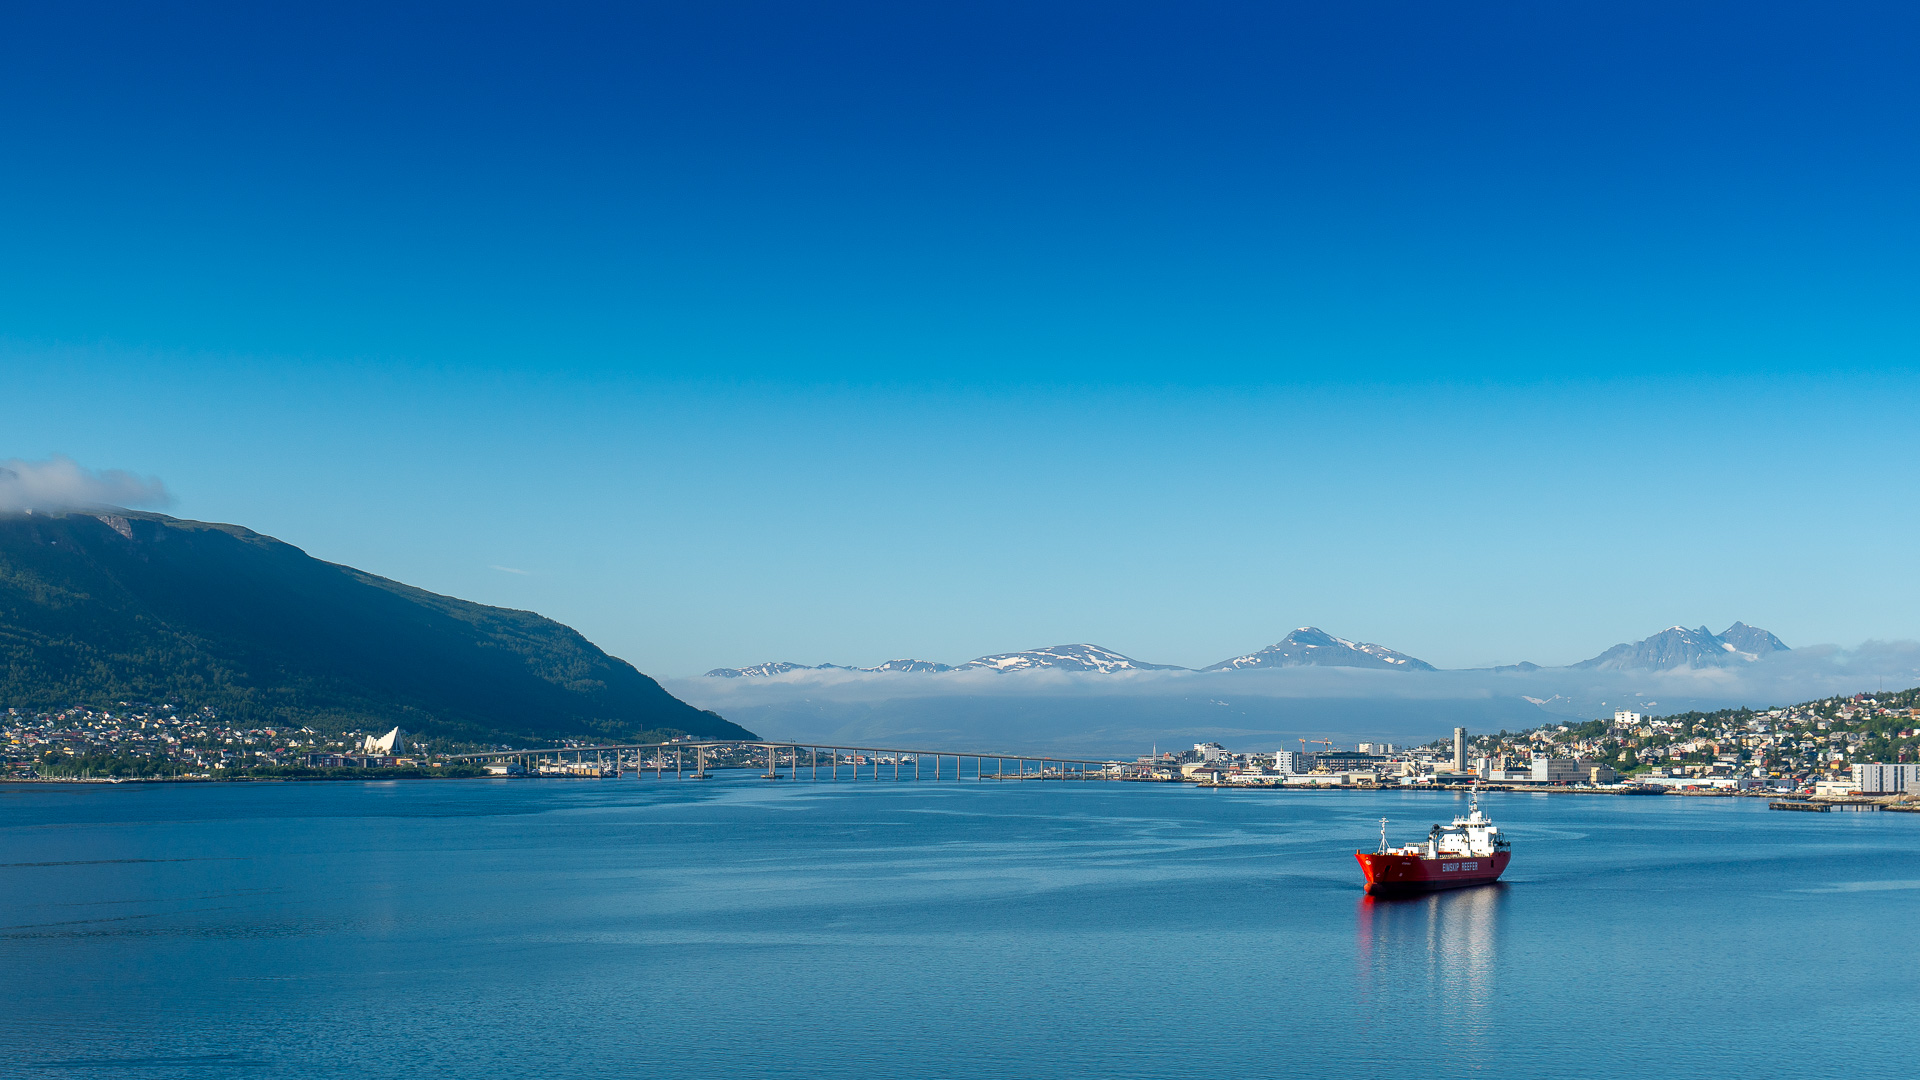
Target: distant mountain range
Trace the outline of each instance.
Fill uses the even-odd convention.
[[[1767,630],[1736,622],[1720,634],[1674,626],[1639,642],[1619,644],[1588,660],[1569,666],[1574,669],[1654,671],[1729,665],[1755,661],[1768,654],[1790,649]],[[1143,662],[1097,645],[1081,643],[984,656],[955,667],[924,660],[893,660],[874,667],[858,668],[829,664],[811,666],[780,662],[707,671],[706,676],[722,678],[769,677],[795,671],[822,670],[934,673],[968,669],[1007,672],[1042,669],[1108,674],[1127,671],[1192,669]],[[1313,666],[1348,667],[1411,671],[1434,671],[1432,664],[1384,646],[1336,637],[1314,627],[1300,627],[1273,645],[1199,669],[1216,671]],[[1526,662],[1490,669],[1496,671],[1536,671],[1541,666]]]
[[[752,738],[746,729],[676,698],[625,661],[609,656],[575,630],[530,612],[496,608],[435,594],[355,569],[314,559],[296,547],[241,527],[111,509],[99,512],[0,512],[0,707],[36,710],[131,701],[215,709],[224,720],[247,725],[406,731],[478,743],[624,738],[665,731],[714,738]]]
[[[1047,668],[1105,673],[1127,670],[1185,670],[1137,661],[1116,652],[1092,644],[1071,644],[981,657],[956,667],[920,659],[894,659],[873,667],[853,667],[831,664],[809,666],[786,662],[770,662],[743,668],[720,668],[706,672],[706,676],[722,678],[767,677],[794,671],[829,670],[881,672],[927,673],[971,669],[982,669],[1003,672]]]
[[[864,672],[902,672],[921,673],[942,672],[954,670],[952,666],[929,661],[913,659],[894,659],[872,667],[857,667],[833,664],[807,665],[788,662],[768,662],[741,668],[716,668],[705,673],[706,677],[727,678],[771,677],[795,671],[834,670]]]

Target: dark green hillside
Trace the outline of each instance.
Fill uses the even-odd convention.
[[[227,721],[309,725],[323,731],[392,727],[466,741],[521,741],[634,736],[645,730],[672,729],[703,737],[750,738],[746,729],[680,701],[625,662],[607,655],[569,627],[528,612],[488,607],[431,593],[308,556],[298,548],[239,527],[128,512],[47,514],[0,513],[0,706],[32,709],[127,700],[215,708]]]

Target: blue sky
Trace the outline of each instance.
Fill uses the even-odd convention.
[[[1155,661],[1205,665],[1311,623],[1449,665],[1576,660],[1673,622],[1755,622],[1795,643],[1917,637],[1912,574],[1920,155],[1916,16],[1894,4],[1200,4],[433,6],[71,5],[8,13],[0,57],[0,358],[8,391],[0,458],[57,455],[164,478],[180,515],[241,522],[331,558],[459,596],[543,611],[659,675],[765,660],[966,659],[985,652],[1088,639]]]

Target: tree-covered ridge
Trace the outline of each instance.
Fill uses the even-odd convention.
[[[0,513],[0,706],[36,712],[76,705],[142,701],[213,710],[232,723],[337,730],[399,726],[425,735],[468,742],[546,742],[569,738],[626,738],[647,730],[673,730],[704,737],[751,737],[743,728],[680,701],[624,661],[608,656],[570,628],[533,613],[474,604],[311,558],[298,548],[237,526],[184,521],[159,514]]]

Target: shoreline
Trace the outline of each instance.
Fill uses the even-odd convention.
[[[1678,796],[1695,798],[1754,799],[1828,807],[1865,808],[1869,803],[1879,810],[1920,813],[1920,798],[1900,795],[1808,796],[1775,791],[1630,787],[1604,788],[1567,786],[1521,787],[1505,784],[1478,786],[1482,794],[1500,793],[1636,797]],[[522,781],[535,780],[583,781],[588,780],[622,780],[628,777],[550,776],[434,775],[412,770],[395,770],[389,775],[379,775],[386,770],[368,770],[372,775],[129,777],[0,777],[0,785],[254,784],[460,780],[481,779]],[[1475,790],[1473,785],[1458,784],[1417,786],[1240,784],[1111,778],[1106,782],[1172,784],[1202,789],[1304,794],[1331,794],[1345,792],[1389,792],[1459,794]],[[709,767],[709,771],[757,774],[757,767],[735,769]],[[933,782],[937,781],[883,781],[879,782]]]

